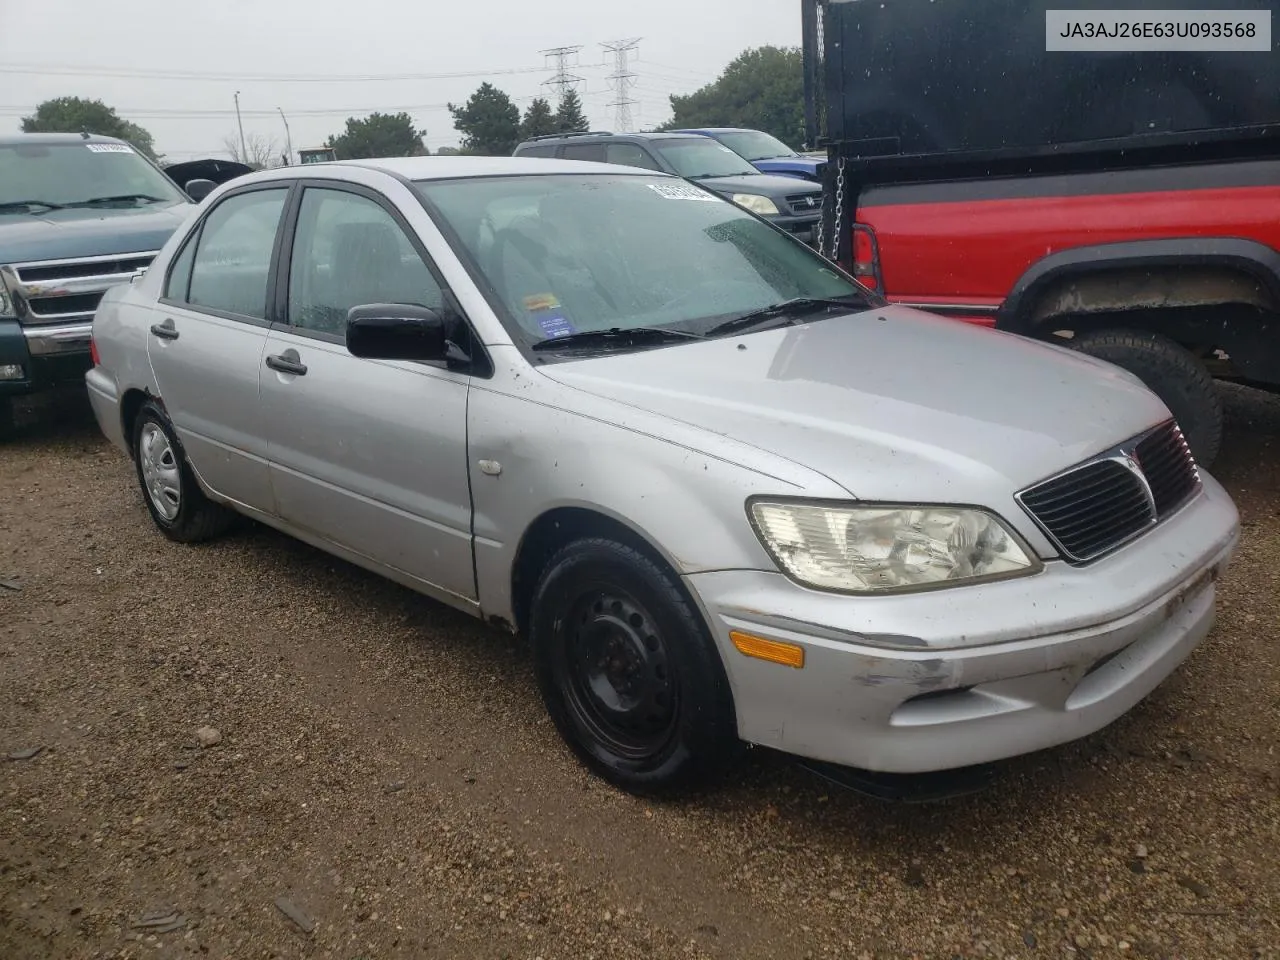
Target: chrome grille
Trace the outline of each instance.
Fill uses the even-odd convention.
[[[1201,486],[1198,471],[1177,423],[1168,422],[1084,463],[1019,493],[1016,499],[1069,561],[1085,564],[1125,544],[1173,514],[1191,498]]]
[[[1143,438],[1135,448],[1136,458],[1150,486],[1158,516],[1162,517],[1175,510],[1189,499],[1199,487],[1198,471],[1182,432],[1176,423],[1170,423]]]
[[[13,296],[20,322],[30,325],[57,323],[85,322],[91,320],[102,296],[111,286],[132,280],[142,275],[155,257],[156,251],[111,256],[19,264],[3,268],[5,272],[4,282]]]
[[[811,192],[807,193],[786,196],[785,201],[792,215],[803,216],[812,215],[816,217],[821,213],[822,196],[820,192]]]

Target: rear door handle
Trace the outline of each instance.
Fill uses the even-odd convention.
[[[171,319],[167,319],[163,324],[153,324],[150,328],[150,332],[156,337],[167,340],[177,340],[180,334],[175,328]]]
[[[300,362],[280,355],[268,355],[265,361],[267,367],[280,372],[303,377],[307,372],[307,366]]]

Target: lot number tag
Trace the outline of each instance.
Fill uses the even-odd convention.
[[[89,143],[85,145],[90,152],[101,153],[122,153],[129,154],[134,152],[129,146],[124,144],[102,143]]]
[[[666,199],[679,200],[688,200],[710,202],[720,202],[720,198],[688,185],[680,184],[648,184],[649,188]]]

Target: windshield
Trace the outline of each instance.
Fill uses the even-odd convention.
[[[732,150],[715,140],[705,137],[657,140],[651,144],[680,176],[692,179],[749,175],[758,175],[759,171]]]
[[[716,134],[718,140],[748,161],[753,161],[796,156],[795,151],[773,136],[759,131],[736,131]]]
[[[187,199],[166,176],[124,144],[82,141],[59,144],[0,144],[0,206],[30,202],[55,207],[79,205],[104,198],[152,198],[156,200],[126,199],[111,202],[124,206],[160,202],[171,205]]]
[[[865,290],[808,247],[706,190],[670,177],[639,175],[533,175],[529,176],[417,182],[416,187],[461,243],[461,250],[515,341],[531,347],[552,339],[596,331],[646,331],[648,344],[655,329],[704,335],[723,322],[797,298],[851,298],[851,309],[872,305]],[[634,349],[638,338],[590,338],[598,349]],[[791,322],[783,316],[754,330]],[[687,342],[676,335],[660,342]]]

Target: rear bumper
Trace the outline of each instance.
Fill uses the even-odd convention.
[[[100,367],[93,367],[84,376],[91,407],[97,422],[104,436],[114,445],[127,454],[130,453],[127,440],[124,435],[122,413],[120,408],[118,388],[114,380]]]
[[[19,367],[20,375],[0,378],[0,395],[21,395],[66,383],[79,381],[91,366],[89,345],[91,332],[91,323],[58,324],[39,327],[24,327],[15,320],[0,321],[0,367]]]

